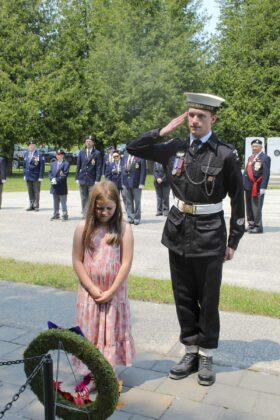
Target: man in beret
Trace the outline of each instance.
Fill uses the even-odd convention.
[[[53,201],[54,211],[51,220],[56,220],[60,219],[60,215],[59,211],[60,203],[62,210],[62,220],[64,221],[68,220],[67,201],[68,188],[67,185],[67,179],[69,172],[69,162],[64,159],[66,153],[61,149],[56,150],[56,160],[51,161],[50,169],[48,175],[51,183],[51,187],[50,192],[53,196]]]
[[[95,148],[95,136],[87,136],[85,139],[85,148],[79,152],[77,161],[76,174],[76,182],[78,183],[80,191],[82,210],[83,215],[85,218],[86,209],[88,198],[89,192],[95,182],[99,182],[102,174],[102,157],[100,151]]]
[[[238,156],[234,147],[221,141],[211,129],[217,118],[216,113],[224,99],[214,95],[187,92],[188,110],[165,126],[145,133],[136,139],[128,142],[127,149],[130,154],[161,163],[167,175],[174,197],[174,203],[167,217],[161,242],[169,249],[169,259],[173,291],[180,328],[180,341],[185,347],[185,354],[179,363],[172,368],[168,376],[173,379],[180,379],[188,376],[194,372],[198,372],[197,380],[200,385],[212,385],[215,381],[215,373],[212,365],[214,349],[218,347],[219,331],[219,314],[218,307],[223,263],[232,259],[239,242],[244,232],[244,202],[242,176]],[[222,206],[222,202],[228,193],[231,200],[231,213],[228,240]],[[190,132],[186,139],[175,138],[168,141],[166,137],[184,123],[187,121]]]
[[[243,178],[244,180],[245,197],[246,207],[246,213],[248,224],[247,232],[253,234],[258,234],[263,233],[262,215],[262,211],[265,193],[266,191],[270,176],[271,158],[262,151],[262,141],[259,139],[253,139],[251,143],[252,154],[248,159]]]
[[[25,210],[30,211],[39,211],[40,191],[41,182],[44,177],[45,163],[45,159],[43,155],[36,149],[36,142],[33,138],[27,143],[28,149],[24,154],[23,168],[24,176],[24,180],[26,181],[28,189],[29,201],[30,202],[29,207]]]

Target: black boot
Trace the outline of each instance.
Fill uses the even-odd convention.
[[[170,369],[169,377],[173,379],[181,379],[188,376],[192,373],[197,372],[198,368],[198,353],[186,353],[183,357],[179,363],[172,367],[171,371]]]
[[[198,377],[198,384],[207,386],[212,385],[215,381],[215,372],[214,372],[212,367],[213,359],[212,357],[207,357],[199,354],[199,358]]]

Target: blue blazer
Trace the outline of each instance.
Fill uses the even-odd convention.
[[[56,179],[57,183],[58,184],[52,185],[51,186],[50,193],[52,194],[63,195],[68,195],[67,178],[69,173],[69,169],[70,165],[69,162],[63,159],[62,163],[61,163],[58,168],[58,161],[54,159],[51,163],[50,168],[48,175],[48,176],[50,180],[54,178]]]
[[[262,189],[266,189],[269,181],[270,176],[270,172],[271,158],[263,152],[261,152],[253,163],[253,171],[254,179],[256,180],[261,176],[263,177],[261,182],[260,182],[257,187],[259,192],[261,188]],[[248,170],[248,163],[250,158],[249,158],[243,175],[244,189],[248,191],[251,191],[253,184],[249,178],[247,170]]]
[[[36,148],[31,159],[30,161],[29,158],[29,152],[27,151],[24,153],[23,170],[26,181],[38,181],[38,179],[43,179],[44,177],[45,163],[45,159],[43,155],[39,153],[39,152]]]
[[[123,184],[126,188],[139,188],[139,185],[143,185],[145,184],[146,174],[146,161],[143,159],[134,156],[132,163],[130,168],[128,168],[128,164],[129,154],[125,154],[123,158],[122,176],[122,180]]]
[[[113,163],[107,165],[105,175],[106,179],[110,180],[110,181],[114,182],[118,189],[118,190],[122,190],[123,181],[122,180],[122,168],[123,164],[122,163],[122,159],[120,159],[119,173],[117,167],[117,166],[115,162],[111,162]]]
[[[102,174],[102,157],[101,152],[94,148],[91,153],[90,157],[87,159],[86,149],[81,150],[78,156],[77,162],[76,173],[76,180],[78,180],[81,185],[85,185],[92,186],[95,182],[99,182]]]

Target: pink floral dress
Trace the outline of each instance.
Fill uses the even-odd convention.
[[[88,340],[97,347],[113,367],[120,364],[128,366],[132,364],[132,360],[135,355],[135,350],[134,341],[131,333],[130,312],[127,287],[127,280],[125,280],[115,294],[110,302],[99,304],[96,303],[80,283],[79,285],[76,308],[76,324],[79,325]],[[93,251],[86,250],[84,257],[84,266],[93,283],[99,287],[103,291],[108,290],[114,281],[120,267],[120,246],[106,244],[106,235],[107,231],[106,226],[100,226],[94,232],[92,236]],[[81,374],[86,374],[88,371],[83,364],[76,359],[75,366]]]

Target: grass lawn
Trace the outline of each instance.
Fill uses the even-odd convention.
[[[72,268],[67,266],[52,264],[44,264],[16,261],[12,259],[6,259],[0,258],[0,280],[6,280],[16,282],[46,286],[73,291],[77,290],[77,278]],[[266,292],[254,289],[249,289],[223,284],[221,290],[220,309],[224,311],[235,311],[250,314],[261,315],[280,318],[280,293]],[[129,275],[129,298],[136,300],[153,302],[158,303],[174,303],[173,295],[170,281]]]
[[[7,182],[5,183],[4,190],[6,192],[23,192],[27,191],[27,186],[23,179],[23,172],[22,168],[13,171],[12,175],[7,177]],[[76,165],[72,165],[70,168],[70,172],[67,179],[68,189],[71,190],[78,190],[79,188],[75,180]],[[41,190],[45,190],[50,191],[50,182],[48,178],[49,164],[45,164],[45,177],[41,183]],[[148,174],[146,178],[145,189],[148,190],[153,190],[154,188],[153,179],[153,175]]]

